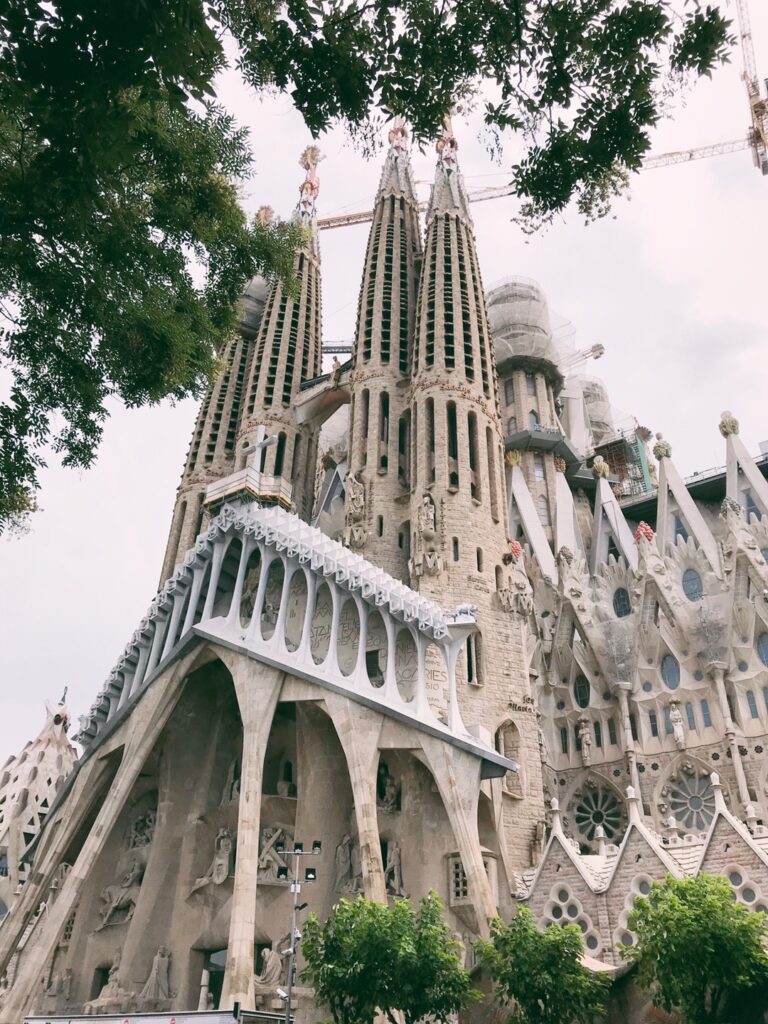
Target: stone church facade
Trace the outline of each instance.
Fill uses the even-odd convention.
[[[322,919],[341,896],[362,893],[377,901],[438,891],[451,927],[468,949],[496,914],[508,919],[524,900],[542,926],[575,921],[585,934],[585,960],[594,970],[619,971],[618,942],[631,943],[627,914],[654,879],[706,870],[728,875],[737,898],[759,913],[768,909],[768,600],[768,467],[748,456],[731,413],[720,420],[726,467],[691,483],[681,479],[664,438],[613,431],[553,339],[544,297],[534,282],[516,279],[484,292],[455,138],[448,128],[439,142],[435,179],[422,236],[405,127],[393,123],[365,259],[352,359],[322,372],[321,265],[315,209],[318,153],[309,146],[295,218],[306,230],[295,260],[297,288],[252,281],[244,295],[241,329],[222,351],[222,370],[201,407],[175,504],[160,589],[79,729],[83,755],[50,794],[43,819],[13,847],[18,880],[0,931],[0,1021],[16,1023],[29,1014],[88,1016],[246,1007],[280,1010],[290,943],[290,849],[321,844],[302,897]],[[311,992],[298,983],[293,1006],[299,1022],[318,1019]]]

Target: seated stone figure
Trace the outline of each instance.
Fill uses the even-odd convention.
[[[119,979],[120,960],[119,955],[110,969],[107,982],[101,990],[98,997],[84,1004],[83,1015],[97,1015],[128,1012],[132,1010],[136,998],[133,992],[122,989]]]
[[[282,980],[282,960],[278,952],[272,949],[266,948],[262,954],[262,972],[254,977],[254,992],[257,997],[274,997],[277,989]]]

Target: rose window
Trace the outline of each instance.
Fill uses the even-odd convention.
[[[593,790],[588,790],[579,797],[575,809],[574,815],[577,826],[581,832],[588,840],[592,840],[598,825],[603,827],[606,838],[612,839],[620,827],[622,816],[622,806],[614,793],[608,790],[598,788]]]
[[[699,778],[690,777],[674,783],[670,791],[670,805],[675,818],[687,828],[693,828],[700,831],[706,828],[713,819],[715,808],[715,798],[709,779],[705,777]]]

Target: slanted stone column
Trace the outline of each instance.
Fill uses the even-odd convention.
[[[109,837],[143,767],[177,703],[191,659],[186,657],[157,678],[129,720],[123,759],[113,782],[103,802],[93,826],[55,902],[50,908],[39,939],[27,956],[22,958],[20,968],[0,1014],[1,1024],[17,1024],[23,1017],[33,996],[39,991],[39,981],[43,967],[50,959],[65,925]],[[62,826],[60,841],[50,848],[44,867],[34,873],[30,892],[16,909],[15,918],[7,923],[11,928],[4,928],[0,948],[0,963],[4,969],[26,925],[29,915],[39,902],[71,838],[82,823],[82,817],[77,817],[68,829]]]
[[[387,898],[379,836],[376,795],[376,782],[379,754],[378,740],[382,724],[382,716],[339,695],[329,694],[326,699],[326,706],[337,731],[347,762],[354,803],[365,895],[369,899],[386,904]]]
[[[492,893],[481,852],[477,822],[481,763],[479,759],[432,737],[421,736],[423,758],[437,785],[451,824],[468,883],[469,894],[475,910],[479,934],[484,938],[490,935],[489,921],[497,915],[497,894]]]
[[[241,656],[222,651],[222,658],[232,675],[243,725],[243,754],[241,770],[237,839],[237,855],[234,881],[227,962],[220,1005],[220,1009],[231,1009],[236,1001],[247,1007],[254,1006],[254,943],[263,769],[267,743],[278,698],[284,677],[282,672]]]

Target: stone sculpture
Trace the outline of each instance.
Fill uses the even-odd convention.
[[[590,723],[585,717],[579,718],[578,733],[581,745],[581,752],[582,764],[586,767],[591,766],[591,751],[592,741],[590,731]]]
[[[352,521],[358,521],[363,518],[365,510],[365,485],[358,474],[349,473],[345,481],[348,500],[349,516]]]
[[[140,1003],[154,1009],[165,1008],[158,1004],[165,1004],[170,1001],[171,995],[169,977],[171,956],[166,947],[161,944],[153,960],[150,974],[139,996]]]
[[[434,502],[430,494],[424,494],[418,514],[418,522],[420,534],[425,541],[430,541],[434,538],[436,530],[436,512]]]
[[[593,458],[592,469],[593,476],[597,479],[604,478],[608,478],[610,474],[610,468],[603,456],[597,455]]]
[[[128,844],[130,848],[140,848],[149,845],[152,841],[154,834],[156,823],[156,812],[149,809],[146,813],[139,816],[135,819],[130,829]]]
[[[679,750],[684,750],[686,747],[686,741],[683,720],[678,701],[671,701],[669,707],[669,716],[673,731],[675,742]]]
[[[720,432],[723,437],[727,437],[733,435],[738,435],[739,431],[739,422],[730,411],[726,410],[721,415],[721,419],[719,425]]]
[[[102,988],[97,998],[83,1004],[83,1015],[99,1015],[129,1012],[132,1008],[135,998],[134,993],[121,987],[119,977],[121,954],[119,949],[115,955],[115,959],[109,971],[107,982]]]
[[[346,832],[337,846],[335,853],[335,868],[334,891],[341,893],[347,891],[351,878],[351,851],[352,845],[350,835]]]
[[[263,882],[278,882],[278,868],[287,868],[287,862],[276,848],[279,841],[288,846],[292,841],[292,837],[283,826],[275,825],[261,829],[261,840],[258,864],[258,881]]]
[[[384,872],[385,878],[386,891],[395,896],[404,896],[402,876],[401,851],[399,842],[393,840],[388,844],[387,851],[387,859]]]
[[[121,923],[130,920],[133,914],[143,878],[144,869],[141,863],[135,859],[128,870],[116,883],[109,885],[102,891],[101,898],[104,905],[100,910],[102,920],[96,931],[100,930],[110,924],[115,913],[122,910],[127,910],[126,914],[122,919]]]
[[[267,947],[262,951],[262,971],[254,977],[254,991],[257,996],[267,996],[274,995],[282,979],[282,961],[279,953]]]
[[[210,884],[221,885],[229,878],[232,873],[234,865],[235,833],[232,829],[224,827],[218,830],[214,843],[214,852],[212,862],[206,873],[195,881],[192,893]]]

